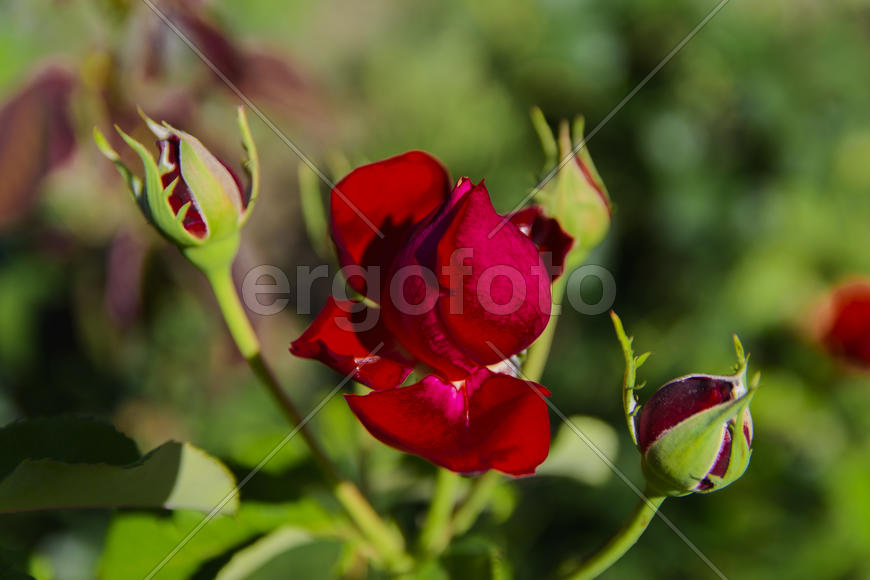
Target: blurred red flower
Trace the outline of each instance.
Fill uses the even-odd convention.
[[[833,354],[855,365],[866,367],[870,367],[870,281],[859,280],[846,283],[834,289],[831,293],[822,314],[820,332],[823,345]]]
[[[0,182],[0,229],[15,222],[26,214],[36,201],[36,195],[43,179],[54,169],[72,157],[76,142],[70,117],[70,100],[76,81],[72,72],[57,64],[48,64],[37,72],[26,85],[0,105],[0,170],[4,177]]]

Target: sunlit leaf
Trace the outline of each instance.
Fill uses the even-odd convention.
[[[311,499],[290,504],[262,504],[243,502],[235,518],[215,517],[202,527],[163,565],[157,578],[162,580],[187,579],[206,562],[239,548],[259,536],[282,526],[290,526],[305,533],[325,533],[335,526],[333,518]],[[203,514],[180,509],[167,518],[151,513],[127,513],[116,516],[109,529],[99,575],[102,580],[122,580],[145,577],[203,521]]]
[[[145,507],[186,508],[209,512],[221,503],[221,513],[233,513],[238,507],[234,477],[220,462],[189,443],[168,442],[141,458],[133,442],[110,425],[89,419],[55,418],[14,423],[0,430],[0,512],[92,507]]]

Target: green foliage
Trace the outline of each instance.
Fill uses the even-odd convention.
[[[0,480],[7,478],[22,462],[28,460],[50,459],[69,464],[92,464],[101,463],[117,466],[132,464],[141,458],[136,443],[106,422],[93,419],[63,417],[48,419],[33,419],[12,423],[0,429]]]
[[[313,539],[334,528],[334,520],[311,499],[294,503],[282,504],[268,504],[244,502],[234,517],[218,516],[211,520],[189,539],[184,545],[160,570],[159,578],[174,579],[187,579],[213,559],[225,562],[227,567],[222,573],[230,579],[239,570],[253,571],[269,566],[274,558],[284,557],[295,548],[317,544],[317,562],[323,564],[323,545],[333,545],[334,541]],[[144,577],[157,567],[206,517],[202,514],[185,510],[177,510],[168,516],[143,513],[118,514],[113,520],[108,532],[99,573],[101,580],[124,580],[131,578]],[[252,541],[276,529],[285,529],[277,535]],[[293,527],[294,532],[286,532],[287,526]],[[294,544],[301,536],[307,539]]]
[[[235,481],[231,474],[220,462],[190,444],[171,442],[163,445],[141,458],[133,442],[109,425],[87,419],[44,419],[15,423],[0,430],[0,513],[65,508],[101,507],[186,508],[207,512],[221,504],[220,513],[232,513],[238,508],[238,500],[234,493]]]

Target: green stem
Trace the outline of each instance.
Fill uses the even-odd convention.
[[[293,426],[297,427],[302,423],[303,417],[293,402],[281,386],[273,372],[262,356],[260,344],[241,303],[228,268],[205,272],[230,332],[241,354],[247,361],[253,372],[273,397]],[[335,484],[340,479],[335,468],[307,425],[301,425],[299,432],[311,450],[313,456],[331,484]]]
[[[502,480],[502,475],[495,471],[490,471],[474,479],[468,494],[463,502],[456,510],[451,528],[453,534],[460,535],[466,532],[472,527],[479,516],[489,503],[492,491]]]
[[[255,375],[271,394],[293,427],[298,429],[340,503],[352,520],[388,566],[397,569],[408,568],[410,557],[405,553],[403,537],[383,521],[354,483],[343,479],[308,426],[304,424],[302,415],[280,384],[275,375],[262,356],[260,344],[237,293],[229,267],[202,268],[212,288],[223,316],[236,345]]]
[[[461,480],[459,475],[446,469],[439,468],[435,486],[435,491],[421,532],[419,541],[422,553],[428,556],[435,556],[441,553],[448,545],[451,535],[451,518],[457,489]]]
[[[566,578],[568,580],[587,580],[597,577],[616,562],[636,543],[647,527],[666,497],[655,495],[649,496],[645,495],[639,501],[634,510],[621,528],[598,550],[581,564],[579,568]]]
[[[413,560],[405,551],[403,538],[400,532],[388,526],[378,514],[355,484],[346,480],[338,482],[333,489],[337,498],[361,532],[378,553],[386,565],[395,572],[403,572],[409,570],[413,565]]]
[[[552,288],[553,306],[554,310],[546,327],[542,333],[529,349],[523,365],[523,373],[528,379],[536,382],[540,381],[547,363],[554,338],[557,324],[559,319],[562,300],[567,283],[568,276],[570,272],[566,271],[563,275],[554,282]]]

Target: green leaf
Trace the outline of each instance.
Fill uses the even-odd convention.
[[[579,436],[572,427],[576,427],[600,452],[610,459],[614,459],[618,451],[618,437],[614,429],[605,422],[593,417],[576,415],[569,418],[571,425],[562,424],[552,442],[549,456],[537,470],[537,475],[548,475],[569,477],[590,485],[600,485],[608,479],[611,473],[610,469],[584,439]]]
[[[201,528],[162,568],[156,577],[161,580],[188,579],[208,560],[219,557],[256,537],[283,526],[289,526],[315,534],[327,533],[335,528],[335,520],[314,501],[306,500],[285,504],[263,504],[246,502],[241,505],[237,515],[231,518],[223,517],[214,518]],[[200,524],[205,516],[192,511],[180,510],[167,517],[151,513],[126,513],[115,516],[109,529],[98,576],[103,580],[126,580],[130,578],[144,578]]]
[[[35,580],[32,576],[14,568],[10,565],[0,561],[0,578],[7,580]]]
[[[201,450],[187,443],[169,442],[157,448],[135,464],[124,466],[101,464],[72,464],[50,459],[25,459],[0,484],[0,512],[10,512],[51,509],[105,507],[164,507],[169,509],[188,508],[208,512],[223,502],[220,513],[232,513],[238,508],[238,497],[234,495],[235,483],[233,476],[221,463]]]
[[[342,547],[341,542],[333,538],[317,538],[306,531],[295,527],[285,526],[276,530],[236,553],[229,562],[216,576],[216,580],[283,580],[289,577],[300,578],[330,577],[335,575],[329,572],[335,565],[339,558]]]
[[[91,419],[69,418],[52,418],[17,422],[0,429],[0,513],[46,509],[104,507],[186,508],[209,511],[226,499],[220,511],[230,514],[237,509],[238,499],[234,496],[235,482],[231,473],[217,460],[188,443],[168,442],[142,458],[134,442],[107,424]]]
[[[106,422],[85,418],[62,417],[46,419],[34,419],[12,423],[0,429],[0,481],[12,473],[18,465],[27,459],[52,459],[67,463],[105,463],[111,465],[124,465],[139,461],[141,455],[135,443]]]
[[[23,560],[19,555],[14,552],[8,551],[4,548],[0,548],[0,577],[4,580],[35,580],[32,576],[21,571],[18,567],[24,564]]]

